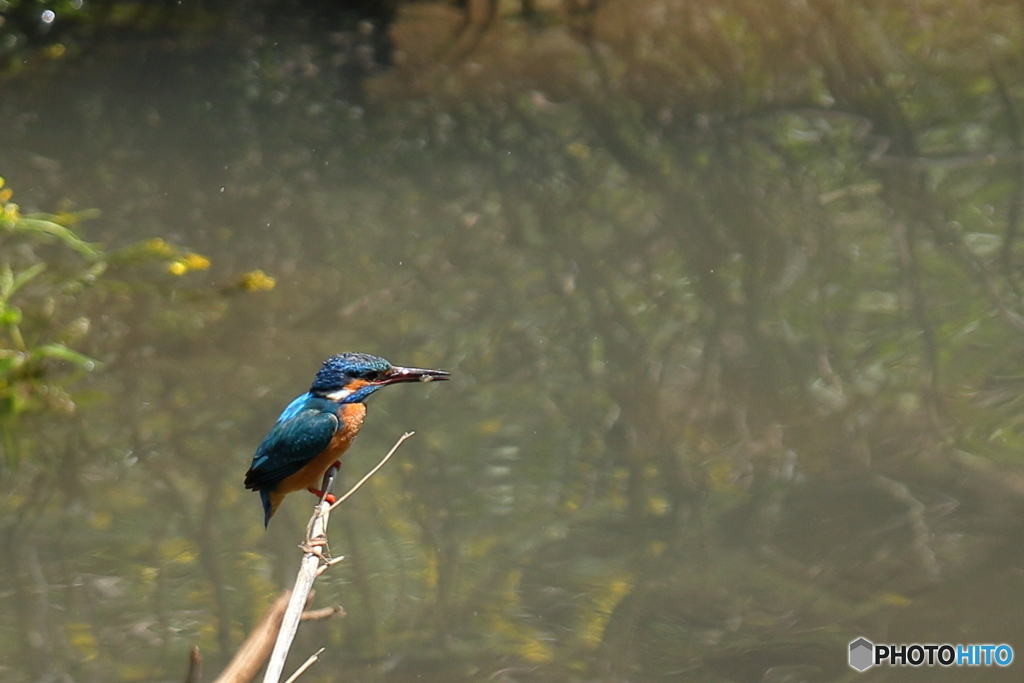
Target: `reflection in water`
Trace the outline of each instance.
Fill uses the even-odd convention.
[[[591,680],[784,681],[885,680],[884,669],[855,675],[844,661],[849,641],[1012,643],[1021,592],[1017,515],[1024,486],[1013,454],[1019,450],[1020,213],[1020,19],[997,8],[882,8],[870,3],[639,3],[523,3],[524,16],[425,4],[404,6],[390,32],[395,66],[350,70],[359,35],[298,19],[167,43],[120,39],[92,48],[85,57],[3,84],[0,170],[29,207],[98,206],[104,215],[81,232],[114,245],[159,235],[210,257],[208,272],[146,275],[146,288],[85,292],[75,313],[93,321],[82,349],[105,364],[80,383],[77,414],[23,419],[3,447],[10,455],[1,485],[4,572],[0,660],[11,680],[163,680],[177,679],[195,642],[216,672],[294,571],[307,506],[289,501],[266,533],[240,477],[280,406],[326,355],[361,348],[425,367],[454,368],[454,382],[429,396],[382,396],[369,409],[377,414],[346,459],[344,477],[358,478],[405,429],[419,434],[336,518],[331,545],[349,558],[318,583],[317,605],[344,604],[346,619],[304,624],[295,656],[328,646],[313,680]],[[273,290],[247,294],[226,286],[258,268],[276,278]],[[1014,667],[971,671],[972,680],[1010,680]]]

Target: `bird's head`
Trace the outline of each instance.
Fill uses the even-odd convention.
[[[446,371],[394,366],[385,359],[368,354],[350,352],[332,356],[324,362],[311,387],[310,393],[341,403],[360,403],[375,391],[390,384],[419,381],[423,382],[447,380],[451,374]]]

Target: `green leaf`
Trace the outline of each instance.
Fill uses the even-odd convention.
[[[31,349],[30,354],[32,358],[53,358],[70,362],[86,370],[93,370],[99,363],[94,359],[90,358],[59,343],[56,343],[39,346]]]
[[[82,240],[72,231],[64,226],[36,215],[22,217],[14,226],[16,230],[23,232],[33,232],[46,234],[55,237],[71,248],[88,257],[94,258],[100,255],[94,246]]]

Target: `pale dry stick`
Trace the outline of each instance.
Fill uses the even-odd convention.
[[[298,668],[284,683],[293,683],[308,669],[315,663],[318,661],[319,657],[325,650],[325,648],[320,648],[317,652],[312,655],[301,665]]]
[[[416,433],[411,431],[403,434],[379,463],[372,469],[346,493],[335,501],[328,510],[333,510],[337,507],[352,495],[382,467],[393,455],[402,444]]]
[[[310,523],[305,543],[301,546],[304,552],[291,596],[263,679],[263,683],[279,683],[287,656],[296,633],[307,598],[315,579],[321,572],[320,562],[330,564],[331,560],[325,558],[320,548],[326,544],[326,535],[328,522],[331,510],[350,496],[387,462],[405,440],[412,436],[414,432],[406,432],[395,444],[384,458],[348,492],[332,505],[323,500],[317,505]]]
[[[318,546],[305,545],[307,549],[302,558],[293,590],[263,679],[263,683],[279,683],[284,665],[298,626],[305,603],[305,599],[312,587],[322,555]],[[327,521],[329,517],[329,504],[322,500],[316,507],[307,541],[318,541],[326,538]]]

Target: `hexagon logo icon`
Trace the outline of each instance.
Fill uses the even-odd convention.
[[[873,665],[873,651],[874,647],[873,643],[862,637],[861,637],[849,643],[849,665],[861,673]]]

